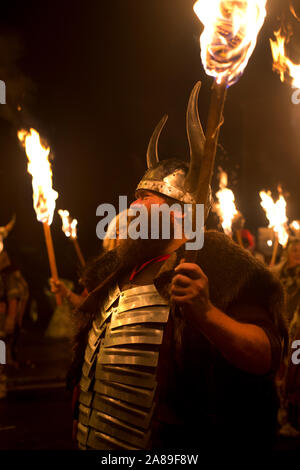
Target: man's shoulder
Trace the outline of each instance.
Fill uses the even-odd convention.
[[[204,246],[197,254],[197,262],[208,277],[210,286],[215,298],[219,300],[222,304],[228,304],[240,297],[261,301],[263,297],[270,299],[271,296],[275,296],[277,300],[281,302],[283,297],[281,285],[275,277],[264,264],[255,258],[248,252],[224,234],[216,231],[208,231],[205,233]]]
[[[269,277],[273,276],[263,263],[252,256],[250,252],[241,247],[228,236],[222,233],[213,230],[205,232],[204,245],[202,249],[198,251],[197,258],[197,263],[208,265],[212,264],[215,269],[221,268],[222,269],[228,269],[232,270],[236,269],[244,275],[249,275],[253,273],[262,272]]]

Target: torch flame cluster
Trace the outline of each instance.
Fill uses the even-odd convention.
[[[58,212],[61,217],[62,221],[62,229],[65,234],[68,238],[76,239],[77,237],[77,226],[78,222],[76,219],[72,219],[70,216],[69,211],[65,210],[59,210]]]
[[[300,233],[300,221],[296,220],[295,220],[290,224],[290,228],[295,236],[299,237]]]
[[[270,191],[266,192],[261,190],[260,194],[261,200],[261,205],[265,211],[269,222],[269,228],[273,228],[278,238],[279,243],[284,247],[286,246],[288,241],[289,235],[287,229],[287,224],[288,220],[286,214],[286,202],[282,194],[280,194],[279,198],[275,203]]]
[[[275,40],[270,39],[271,48],[273,57],[273,70],[279,73],[281,80],[283,83],[288,76],[291,80],[291,85],[297,88],[300,88],[300,65],[294,64],[287,56],[286,52],[286,48],[287,38],[283,34],[282,30],[280,28],[278,31],[274,32]]]
[[[258,35],[266,17],[266,0],[198,0],[194,5],[194,11],[205,27],[200,39],[201,47],[201,59],[207,74],[215,77],[218,83],[225,81],[228,87],[237,82],[244,71],[253,52],[256,45]]]
[[[232,191],[228,187],[227,189],[228,180],[226,172],[222,171],[220,174],[220,190],[216,194],[219,202],[215,205],[215,209],[220,218],[222,227],[224,231],[227,235],[231,235],[232,229],[232,222],[235,216],[238,212],[235,205],[235,197]]]
[[[44,146],[41,142],[39,134],[36,130],[30,128],[30,131],[22,130],[18,131],[18,137],[24,146],[28,160],[28,172],[32,175],[33,201],[38,221],[51,225],[55,209],[56,201],[58,194],[52,187],[52,172],[51,165],[49,160],[50,148]]]

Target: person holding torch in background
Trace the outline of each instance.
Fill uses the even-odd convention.
[[[290,437],[300,437],[300,374],[299,365],[293,364],[291,358],[293,340],[300,340],[300,238],[293,238],[291,237],[285,250],[283,262],[271,269],[277,275],[285,290],[286,294],[286,320],[289,330],[289,349],[290,353],[282,365],[277,381],[279,395],[280,397],[280,409],[278,415],[278,420],[280,427],[279,434]]]
[[[103,241],[103,245],[102,247],[105,252],[115,249],[118,243],[119,237],[121,232],[127,231],[127,226],[130,219],[129,217],[124,217],[125,213],[120,213],[111,221],[108,227],[107,231],[106,236]],[[68,289],[64,282],[60,280],[55,280],[51,277],[50,282],[51,286],[51,290],[55,295],[59,295],[67,300],[74,309],[79,308],[88,293],[87,289],[84,289],[82,293],[79,295],[75,293]],[[89,262],[88,270],[83,270],[82,273],[83,278],[79,282],[87,284],[88,280],[87,278],[91,276],[94,267],[96,270],[101,257],[97,256],[93,260]],[[120,219],[122,215],[126,220],[126,224],[123,224]]]

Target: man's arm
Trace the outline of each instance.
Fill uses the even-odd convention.
[[[251,324],[241,323],[231,318],[220,310],[212,306],[206,314],[204,319],[198,316],[197,326],[201,331],[217,348],[226,359],[233,365],[247,372],[257,374],[265,374],[269,372],[271,367],[271,347],[269,339],[266,333],[261,327]],[[244,306],[240,306],[241,310]]]
[[[255,374],[265,374],[270,372],[272,361],[272,351],[270,341],[264,329],[254,324],[248,323],[242,323],[232,318],[217,308],[211,303],[209,295],[209,284],[206,276],[198,265],[191,263],[182,263],[175,269],[176,273],[173,279],[171,289],[171,299],[178,305],[180,305],[189,322],[196,328],[198,328],[231,364],[247,372]],[[243,311],[244,305],[234,307],[240,310],[238,317],[243,317]],[[253,317],[257,316],[256,308],[254,305],[253,310]]]

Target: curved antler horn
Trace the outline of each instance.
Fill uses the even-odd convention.
[[[160,135],[163,129],[168,118],[168,117],[169,116],[165,115],[164,116],[160,121],[156,127],[152,135],[148,146],[147,153],[147,165],[148,169],[152,168],[159,162],[158,149],[158,143]]]
[[[196,191],[200,173],[205,144],[205,137],[199,117],[198,106],[198,99],[201,86],[201,82],[198,80],[191,93],[187,109],[186,122],[187,133],[190,149],[190,166],[189,171],[186,177],[186,182],[185,184],[187,191],[192,193]]]
[[[5,226],[5,231],[6,229],[7,234],[12,230],[15,224],[16,220],[16,216],[15,213],[9,223]]]

